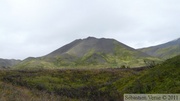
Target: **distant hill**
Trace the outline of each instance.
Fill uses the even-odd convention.
[[[52,67],[56,67],[54,68],[65,66],[98,66],[102,65],[104,66],[108,66],[119,67],[123,65],[132,67],[133,66],[140,66],[144,65],[144,59],[149,60],[151,60],[156,59],[144,53],[134,49],[118,41],[113,39],[101,38],[100,39],[92,37],[89,37],[85,39],[79,39],[72,42],[42,57],[36,58],[29,58],[23,61],[18,67],[22,68],[25,67],[32,67],[30,68],[39,67],[45,68]]]
[[[164,59],[166,59],[171,58],[180,54],[180,38],[160,45],[149,47],[140,49],[138,50],[148,54],[149,55],[157,57]]]
[[[0,68],[9,68],[19,63],[20,62],[22,62],[20,60],[10,59],[0,59]]]

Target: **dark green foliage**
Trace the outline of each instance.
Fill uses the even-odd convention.
[[[20,76],[23,76],[18,74],[23,72],[12,71],[8,70],[0,70],[0,101],[77,101],[76,99],[66,98],[68,97],[60,96],[55,94],[51,94],[45,91],[40,91],[33,88],[28,89],[27,87],[23,87],[24,85],[28,85],[27,84],[26,82],[17,82],[13,79],[16,78],[17,81],[21,81],[22,77]],[[9,73],[11,74],[13,75],[9,75]]]
[[[30,89],[37,89],[41,91],[45,91],[51,94],[52,93],[56,94],[60,96],[65,96],[69,98],[78,99],[99,100],[108,100],[106,101],[113,100],[117,100],[122,99],[122,94],[117,91],[117,89],[112,86],[114,82],[122,78],[127,77],[131,75],[133,75],[133,73],[138,73],[140,72],[135,70],[129,69],[94,69],[88,70],[70,69],[66,69],[64,70],[48,70],[28,71],[8,71],[7,70],[6,75],[4,75],[2,79],[4,82],[8,82],[13,84],[14,85],[18,85],[26,87]]]
[[[138,76],[132,76],[132,79],[128,78],[122,78],[125,79],[129,79],[129,81],[125,80],[120,80],[119,83],[115,83],[115,87],[116,86],[124,81],[126,81],[127,85],[122,88],[120,86],[119,89],[120,90],[127,93],[180,93],[180,61],[180,56],[176,56],[178,57],[175,57],[166,61],[163,63],[154,67],[154,68],[149,69],[140,75]]]

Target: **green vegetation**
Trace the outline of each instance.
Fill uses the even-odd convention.
[[[129,68],[124,65],[121,66],[121,68],[92,69],[48,69],[26,70],[0,70],[0,96],[4,96],[0,100],[12,100],[13,98],[17,101],[27,98],[31,100],[43,101],[44,99],[56,101],[60,99],[63,101],[70,100],[96,101],[99,100],[103,101],[116,100],[122,100],[124,93],[163,93],[180,93],[180,56],[178,56],[164,62],[164,63],[159,64],[152,68]]]
[[[180,56],[176,56],[178,57],[175,57],[166,61],[162,64],[158,65],[157,66],[146,71],[140,75],[135,75],[128,78],[124,78],[114,83],[114,86],[118,88],[118,91],[121,91],[125,93],[160,93],[180,93],[180,61]],[[125,86],[118,86],[123,83],[121,82],[125,82]]]
[[[73,99],[94,100],[112,100],[122,99],[122,94],[118,93],[117,89],[111,89],[111,86],[115,81],[125,77],[127,77],[134,74],[139,72],[134,70],[128,69],[97,69],[85,70],[71,69],[65,70],[47,70],[27,71],[20,71],[14,70],[10,71],[6,71],[6,74],[3,75],[2,81],[4,82],[11,83],[14,85],[26,87],[29,89],[37,89],[41,91],[44,91],[49,94],[53,94],[61,96],[65,96],[65,97]]]
[[[32,59],[34,60],[23,61],[19,64],[16,65],[12,68],[20,69],[24,69],[28,70],[35,69],[54,69],[58,67],[52,64],[53,63],[48,62],[38,59]]]
[[[101,53],[99,52],[100,53],[95,53],[87,55],[82,58],[78,58],[73,61],[68,60],[60,57],[54,58],[50,60],[51,59],[41,59],[39,58],[31,60],[25,61],[22,62],[14,66],[13,69],[22,69],[26,70],[41,69],[57,69],[78,68],[76,69],[85,68],[95,69],[104,68],[119,68],[123,66],[129,67],[130,68],[137,67],[141,67],[147,65],[145,62],[146,59],[146,62],[153,61],[157,64],[157,63],[161,62],[161,60],[156,58],[148,57],[144,57],[128,56],[124,57],[126,56],[117,55]],[[117,52],[116,54],[118,54]]]
[[[48,93],[45,91],[40,91],[36,89],[29,89],[26,87],[21,86],[16,84],[12,82],[4,82],[3,78],[4,78],[9,75],[8,72],[10,72],[10,71],[6,72],[8,71],[0,70],[0,101],[77,101],[77,99],[73,99],[62,96],[57,95]],[[14,76],[17,72],[12,72],[12,70],[11,73],[13,73]]]

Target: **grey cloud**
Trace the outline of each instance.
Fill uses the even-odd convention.
[[[180,18],[179,20],[180,13],[179,0],[137,0],[25,0],[21,1],[15,0],[7,0],[5,1],[0,1],[0,36],[0,57],[5,58],[18,58],[23,59],[29,56],[33,56],[35,57],[44,55],[78,38],[84,38],[90,36],[101,37],[114,38],[119,41],[136,48],[154,45],[169,41],[175,39],[179,37],[180,29],[179,31],[180,23]]]

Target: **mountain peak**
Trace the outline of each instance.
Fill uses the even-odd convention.
[[[108,63],[115,63],[119,64],[123,63],[124,59],[127,61],[133,60],[141,57],[142,58],[149,57],[149,55],[145,54],[130,47],[114,39],[104,38],[87,37],[87,38],[82,39],[78,39],[56,50],[45,56],[45,58],[53,58],[60,59],[64,63],[71,64],[71,62],[75,62],[75,64],[82,63],[80,64],[87,63],[103,63],[101,62]],[[129,62],[124,62],[127,63]],[[80,61],[82,62],[79,62]],[[120,62],[117,62],[118,61]],[[76,63],[77,62],[79,63]]]
[[[102,40],[100,41],[105,40],[111,40],[116,41],[114,39],[106,38],[98,38],[90,36],[84,39],[85,40]]]
[[[87,37],[87,38],[79,40],[76,40],[64,46],[49,54],[48,56],[61,56],[65,54],[71,55],[79,57],[81,57],[87,54],[88,52],[93,51],[96,53],[98,52],[103,53],[112,53],[112,55],[115,49],[116,45],[116,44],[122,47],[126,48],[130,50],[133,50],[133,48],[131,48],[128,46],[113,39],[99,38],[91,37]]]
[[[97,38],[90,36],[86,38],[87,40],[92,39],[97,39]]]

